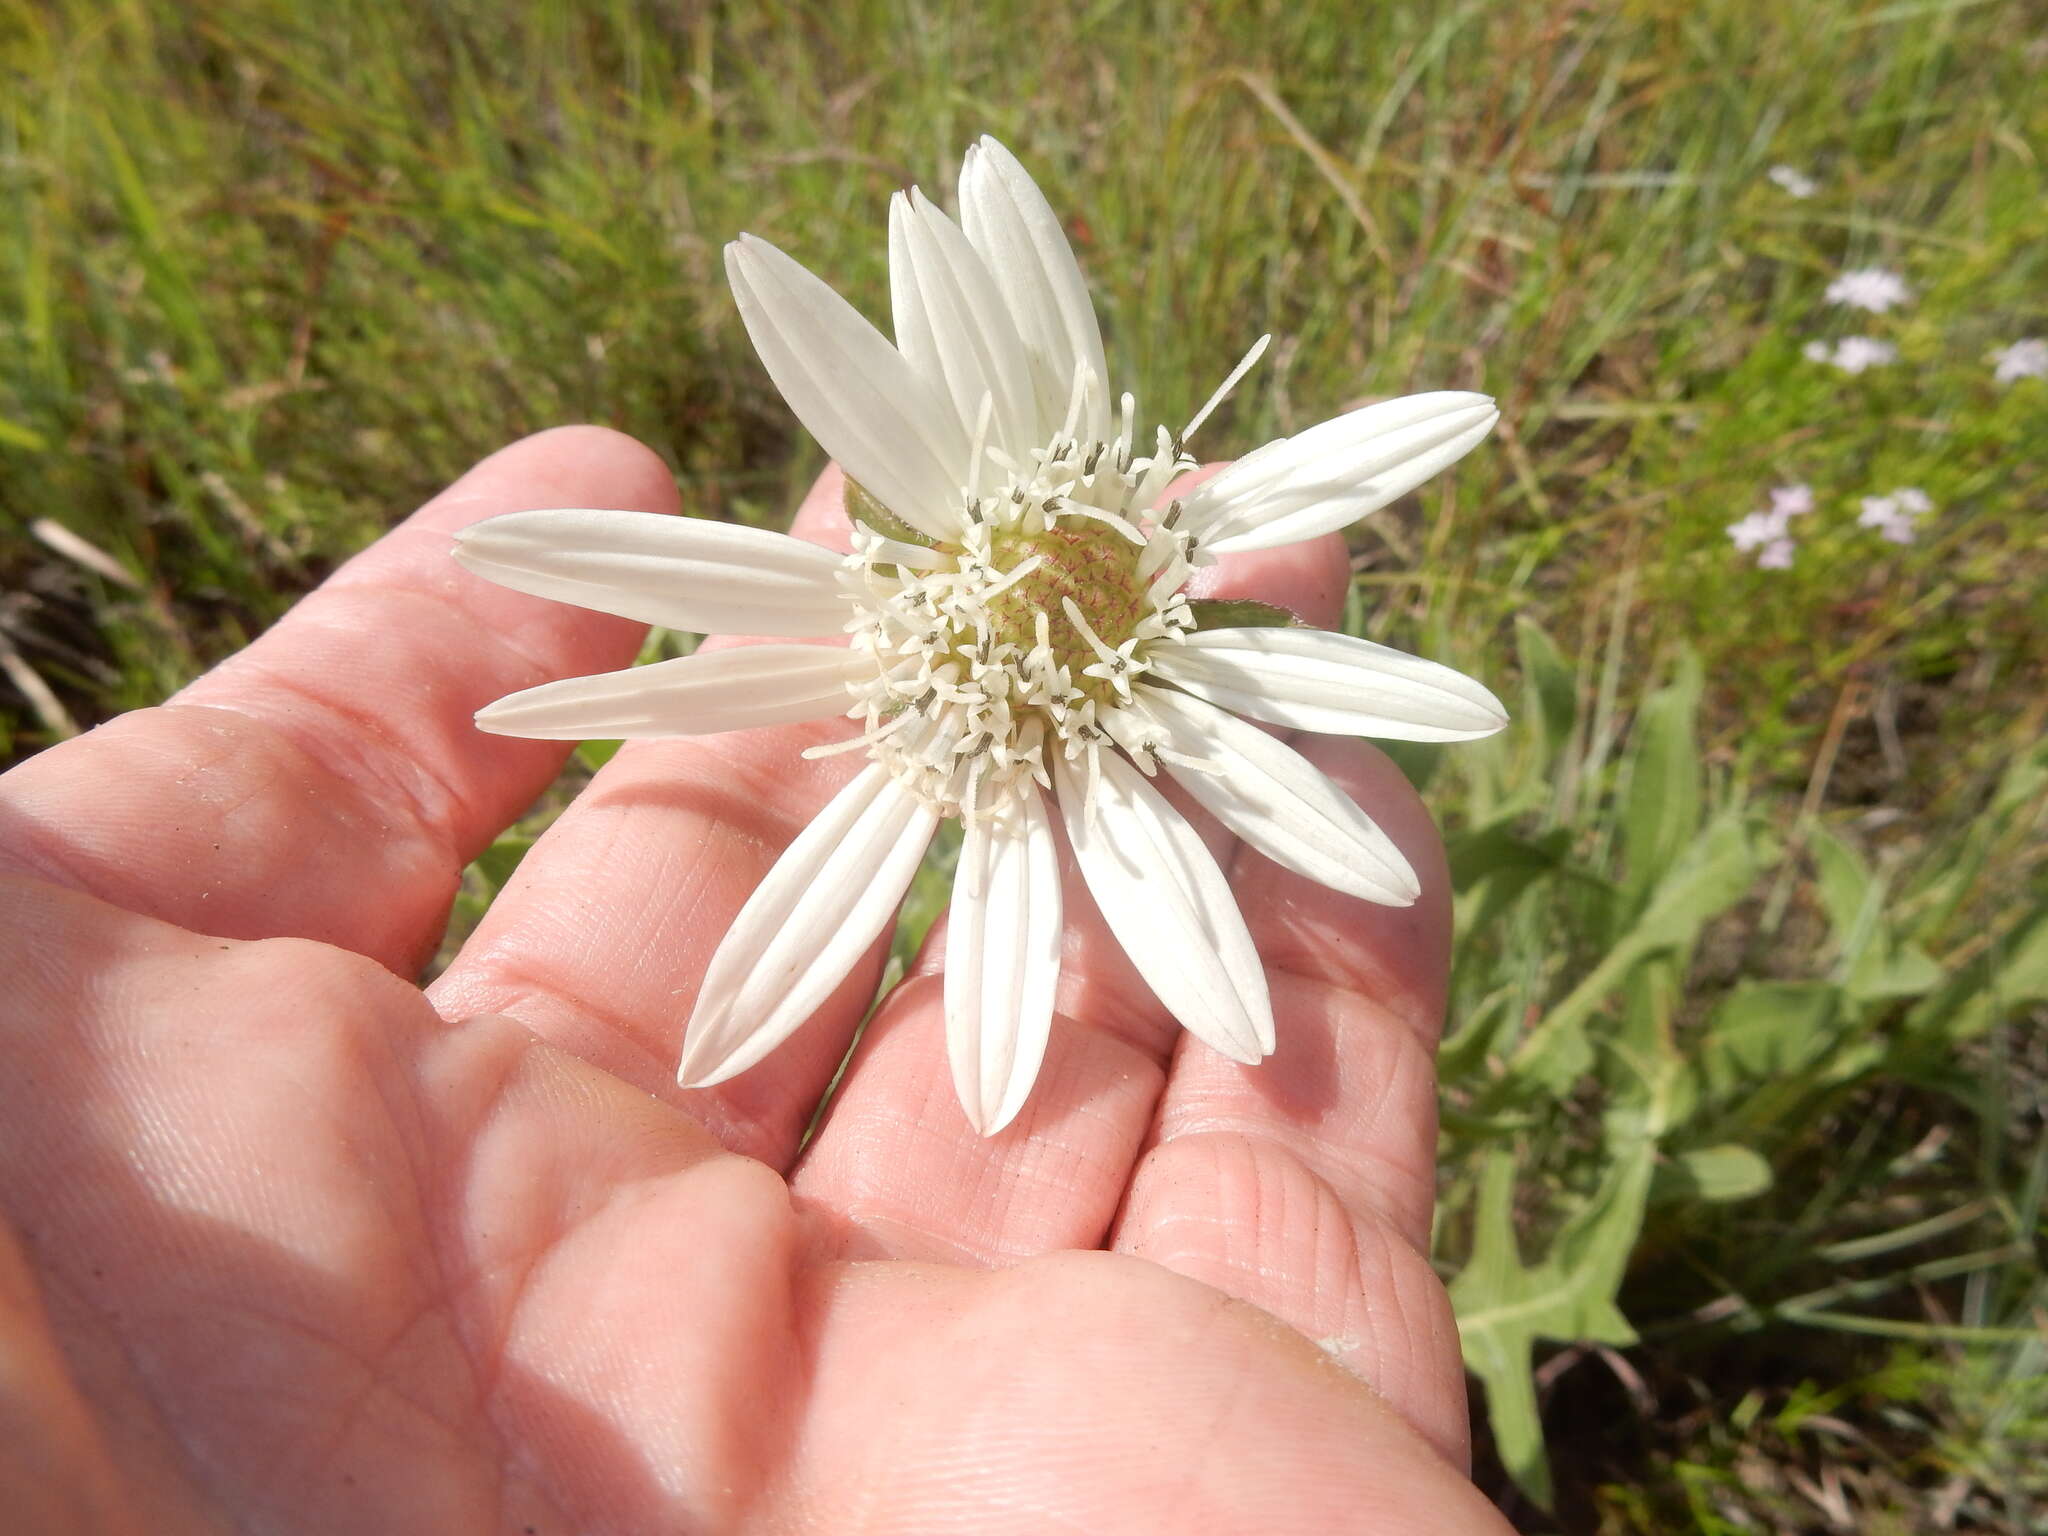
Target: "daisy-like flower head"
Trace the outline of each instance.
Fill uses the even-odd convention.
[[[479,713],[484,730],[556,740],[693,734],[850,715],[858,730],[828,751],[860,750],[869,762],[791,844],[740,912],[706,970],[685,1034],[678,1080],[686,1087],[719,1083],[763,1059],[821,1004],[887,926],[942,818],[965,825],[952,902],[944,1012],[956,1088],[971,1123],[986,1135],[1007,1125],[1030,1091],[1049,1035],[1063,928],[1056,819],[1111,930],[1151,989],[1186,1027],[1231,1059],[1255,1063],[1276,1047],[1264,971],[1219,866],[1157,786],[1170,778],[1235,834],[1289,869],[1366,900],[1405,906],[1420,893],[1415,872],[1371,819],[1286,744],[1242,718],[1298,730],[1448,742],[1492,734],[1507,716],[1485,687],[1445,667],[1362,640],[1296,626],[1281,612],[1189,600],[1188,577],[1220,555],[1304,541],[1340,528],[1406,493],[1478,444],[1498,417],[1486,396],[1442,391],[1371,405],[1260,449],[1161,507],[1162,492],[1195,462],[1185,443],[1263,349],[1263,339],[1184,426],[1141,429],[1132,394],[1112,395],[1094,309],[1057,217],[1010,152],[986,137],[966,155],[957,223],[915,190],[894,198],[889,225],[894,346],[818,279],[766,242],[743,235],[725,251],[742,319],[771,377],[799,418],[848,476],[853,551],[847,557],[784,535],[719,523],[604,510],[535,511],[488,519],[459,535],[458,560],[512,588],[688,631],[846,639],[847,645],[755,644],[524,690]]]
[[[2020,339],[1995,352],[1992,357],[1995,382],[2009,384],[2024,378],[2048,379],[2048,340],[2030,337]]]
[[[1767,174],[1769,180],[1791,197],[1802,200],[1812,197],[1818,189],[1816,181],[1809,175],[1788,164],[1779,164],[1771,167]]]
[[[1912,291],[1898,274],[1879,268],[1864,268],[1844,272],[1828,285],[1824,296],[1829,303],[1880,313],[1910,303]]]

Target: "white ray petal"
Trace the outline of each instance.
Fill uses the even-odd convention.
[[[945,1003],[948,1049],[956,1090],[970,1124],[983,1136],[997,1134],[1016,1116],[1036,1079],[1048,1040],[1061,959],[1062,911],[1059,862],[1049,817],[1037,787],[1026,780],[1019,801],[1002,816],[980,816],[966,825],[950,906]]]
[[[726,247],[726,269],[743,321],[768,372],[794,413],[830,456],[897,517],[937,539],[955,537],[964,520],[961,491],[969,444],[954,414],[901,354],[826,284],[769,243],[744,234]]]
[[[606,673],[551,682],[505,696],[476,714],[478,728],[498,735],[557,740],[627,739],[704,734],[825,718],[846,713],[851,704],[846,682],[855,674],[857,660],[843,647],[765,644],[719,650]]]
[[[962,220],[968,238],[982,255],[1013,314],[1031,360],[1042,441],[1064,425],[1078,365],[1091,380],[1078,430],[1084,441],[1106,438],[1109,426],[1109,388],[1100,330],[1081,272],[1059,221],[1038,187],[1014,156],[993,138],[985,137],[968,150],[959,186]]]
[[[1459,459],[1489,433],[1499,414],[1490,397],[1466,392],[1433,392],[1401,398],[1362,408],[1261,447],[1184,497],[1183,521],[1214,554],[1291,544],[1342,528],[1408,492]]]
[[[1420,893],[1420,883],[1403,853],[1363,810],[1299,753],[1261,729],[1187,694],[1142,685],[1137,691],[1142,703],[1165,728],[1173,751],[1217,765],[1219,773],[1190,768],[1165,755],[1161,765],[1228,829],[1277,863],[1333,889],[1385,905],[1410,906]]]
[[[1376,643],[1314,628],[1213,629],[1189,635],[1182,644],[1158,647],[1151,658],[1159,675],[1190,693],[1231,712],[1273,724],[1310,731],[1420,741],[1466,740],[1491,735],[1507,724],[1507,713],[1489,689],[1453,669]]]
[[[1152,991],[1182,1025],[1223,1055],[1246,1064],[1256,1063],[1274,1049],[1273,1019],[1265,975],[1248,930],[1223,875],[1200,838],[1138,770],[1113,751],[1101,754],[1092,816],[1082,779],[1062,755],[1055,759],[1056,784],[1064,821],[1085,881],[1115,938]]]
[[[1016,460],[1043,444],[1030,367],[1017,327],[984,262],[959,228],[916,189],[892,198],[889,234],[891,293],[898,347],[938,396],[951,402],[963,434],[972,441],[985,397],[993,406],[988,441]]]
[[[504,513],[457,531],[453,556],[466,569],[512,589],[666,627],[693,632],[753,635],[821,636],[842,634],[848,614],[837,576],[843,557],[821,547],[780,533],[707,520],[622,510],[552,509]]]
[[[896,782],[879,764],[871,765],[836,795],[785,851],[740,911],[707,968],[686,1034],[677,1081],[686,1088],[720,1083],[758,1062],[817,1010],[889,924],[937,825],[937,813]]]

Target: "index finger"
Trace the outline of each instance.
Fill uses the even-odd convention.
[[[555,743],[510,741],[473,730],[472,712],[500,694],[563,674],[623,665],[637,649],[641,626],[515,593],[462,571],[448,555],[452,530],[504,511],[577,504],[675,512],[678,495],[664,462],[629,437],[582,426],[538,434],[494,455],[342,568],[253,645],[157,708],[133,712],[33,758],[0,781],[0,869],[74,887],[136,912],[227,938],[297,936],[332,942],[410,974],[438,942],[462,867],[552,779],[568,749]]]

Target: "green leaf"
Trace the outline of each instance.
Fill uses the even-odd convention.
[[[1857,1003],[1872,1003],[1901,998],[1923,996],[1938,987],[1946,977],[1943,968],[1917,944],[1907,941],[1867,946],[1844,984],[1848,995]]]
[[[1250,599],[1196,599],[1189,602],[1198,631],[1239,628],[1282,627],[1300,627],[1302,622],[1298,616],[1284,608]]]
[[[1706,922],[1748,893],[1766,859],[1765,849],[1736,816],[1722,816],[1702,831],[1654,889],[1640,917],[1569,994],[1543,1017],[1524,1039],[1511,1062],[1510,1082],[1518,1089],[1561,1092],[1570,1087],[1591,1053],[1583,1040],[1586,1022],[1646,956],[1671,951],[1688,951]]]
[[[1830,923],[1836,941],[1851,960],[1850,945],[1859,927],[1865,926],[1883,898],[1880,883],[1858,851],[1823,825],[1811,826],[1806,841],[1815,862],[1817,892]]]
[[[952,817],[941,823],[917,871],[899,911],[891,946],[891,957],[905,972],[913,962],[934,920],[948,908],[963,835],[960,822]]]
[[[1524,714],[1538,722],[1546,763],[1555,763],[1569,747],[1577,710],[1577,677],[1547,633],[1531,619],[1522,617],[1516,621],[1515,639],[1525,695]]]
[[[1640,1140],[1621,1149],[1594,1193],[1565,1219],[1543,1260],[1533,1266],[1523,1263],[1514,1229],[1515,1156],[1505,1148],[1489,1153],[1480,1176],[1470,1260],[1450,1285],[1466,1366],[1485,1383],[1488,1416],[1503,1463],[1527,1496],[1547,1508],[1553,1495],[1532,1376],[1531,1351],[1537,1338],[1630,1345],[1637,1335],[1613,1302],[1642,1219],[1652,1168],[1653,1144]]]
[[[474,868],[494,893],[503,888],[536,840],[533,836],[509,831],[497,839],[475,859]]]
[[[1463,1020],[1438,1051],[1438,1073],[1445,1085],[1456,1083],[1477,1073],[1488,1056],[1507,1038],[1510,1027],[1520,1013],[1525,994],[1520,987],[1504,987],[1463,1011]],[[1446,1103],[1441,1110],[1448,1125],[1454,1114],[1453,1107]]]
[[[1453,889],[1462,893],[1488,877],[1507,876],[1525,883],[1562,867],[1571,841],[1570,829],[1557,828],[1533,838],[1523,836],[1515,829],[1520,816],[1499,819],[1482,828],[1457,834],[1446,841]]]
[[[900,519],[849,475],[844,481],[846,509],[850,518],[866,525],[875,532],[896,540],[925,547],[932,547],[936,541],[928,535]]]
[[[1923,1000],[1906,1016],[1905,1029],[1909,1040],[1950,1045],[1980,1034],[1997,1022],[2009,1008],[2048,999],[2048,901],[2035,907],[2016,927],[1951,976],[1947,984]]]
[[[0,444],[37,452],[45,450],[48,445],[44,437],[29,427],[0,416]]]
[[[1743,982],[1719,1004],[1710,1018],[1699,1053],[1709,1092],[1719,1098],[1753,1085],[1792,1077],[1814,1062],[1836,1042],[1843,995],[1840,988],[1824,981]]]
[[[1674,1023],[1683,994],[1683,969],[1673,954],[1648,958],[1628,976],[1620,1027],[1601,1038],[1600,1079],[1609,1099],[1605,1122],[1609,1138],[1659,1138],[1691,1116],[1699,1100],[1697,1073],[1675,1042]]]
[[[1655,1168],[1648,1199],[1656,1205],[1695,1202],[1726,1203],[1751,1198],[1768,1190],[1774,1181],[1771,1166],[1761,1154],[1746,1146],[1731,1143],[1679,1152]]]
[[[1695,654],[1684,652],[1672,683],[1650,694],[1639,710],[1633,730],[1630,781],[1623,817],[1622,848],[1626,870],[1624,913],[1635,911],[1643,895],[1661,880],[1697,830],[1701,816],[1701,766],[1695,728],[1702,684],[1701,667]]]
[[[579,744],[575,750],[575,757],[593,773],[607,764],[623,744],[621,740],[588,740]]]
[[[1839,951],[1833,975],[1853,1002],[1870,1003],[1923,995],[1941,984],[1945,972],[1919,945],[1898,940],[1887,918],[1888,881],[1873,871],[1855,848],[1825,827],[1815,825],[1808,834],[1808,845],[1815,861],[1816,887]]]
[[[1445,752],[1442,744],[1387,740],[1376,743],[1394,763],[1418,792],[1426,790],[1444,761]]]

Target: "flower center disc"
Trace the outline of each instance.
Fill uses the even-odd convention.
[[[1094,520],[1068,519],[1053,527],[1029,534],[1013,529],[995,533],[990,542],[997,569],[1011,570],[1037,555],[1043,560],[1028,576],[992,596],[986,603],[989,638],[1028,651],[1036,642],[1036,615],[1047,615],[1050,647],[1055,664],[1069,668],[1078,686],[1105,705],[1114,692],[1106,680],[1083,676],[1084,669],[1098,662],[1097,653],[1067,616],[1064,600],[1071,599],[1102,642],[1114,649],[1130,638],[1151,605],[1137,573],[1138,548],[1115,529]]]

